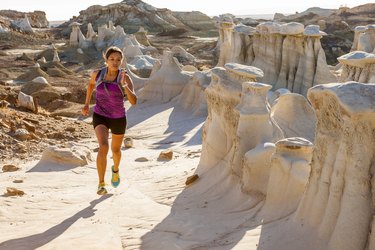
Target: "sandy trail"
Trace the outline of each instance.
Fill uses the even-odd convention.
[[[171,205],[177,196],[185,187],[185,179],[194,173],[199,161],[201,145],[201,130],[205,117],[194,117],[190,113],[170,103],[161,105],[140,104],[129,110],[129,121],[127,134],[134,138],[134,148],[123,150],[123,157],[120,171],[122,179],[121,185],[116,189],[109,187],[109,195],[100,198],[96,193],[97,175],[94,161],[87,166],[72,168],[65,166],[37,165],[37,161],[24,164],[21,171],[0,174],[2,190],[6,187],[16,187],[27,193],[21,197],[0,197],[0,226],[2,232],[0,236],[0,249],[137,249],[142,248],[142,236],[151,231],[161,221],[171,213]],[[168,148],[174,149],[174,159],[170,161],[158,161],[159,152]],[[97,147],[95,138],[83,142],[93,149]],[[110,169],[107,167],[106,180],[110,184]],[[145,162],[134,161],[140,157],[145,157],[149,160]],[[24,183],[12,183],[21,179]]]

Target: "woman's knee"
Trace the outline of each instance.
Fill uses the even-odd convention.
[[[121,154],[121,147],[112,147],[111,149],[113,154]]]
[[[103,153],[107,154],[109,149],[109,144],[107,143],[100,143],[99,146],[99,153]]]

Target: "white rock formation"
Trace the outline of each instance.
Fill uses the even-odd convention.
[[[314,138],[315,116],[307,101],[303,96],[296,94],[280,94],[271,110],[267,98],[270,85],[255,82],[255,78],[263,75],[260,70],[253,67],[234,63],[226,63],[225,68],[217,67],[211,70],[211,82],[205,91],[208,109],[208,115],[202,133],[203,140],[201,157],[197,172],[202,179],[214,173],[218,179],[215,183],[207,177],[210,187],[216,198],[221,196],[229,190],[221,188],[240,184],[239,188],[233,188],[238,191],[250,195],[246,207],[264,206],[260,214],[263,220],[271,221],[291,214],[296,210],[309,177],[312,143],[303,138]],[[301,137],[284,139],[286,134]],[[238,211],[242,209],[237,207],[233,209]],[[266,201],[270,195],[270,200]],[[282,196],[278,196],[282,192]]]
[[[1,26],[1,23],[0,25],[0,33],[6,33],[10,31],[6,28]]]
[[[57,50],[54,50],[54,53],[53,60],[51,61],[56,62],[60,62],[60,60]]]
[[[33,28],[32,28],[28,18],[26,14],[25,17],[23,19],[16,21],[11,22],[17,27],[19,28],[21,32],[30,33],[34,33],[34,32]]]
[[[140,90],[145,86],[149,79],[150,78],[146,78],[136,75],[138,74],[133,73],[132,70],[133,66],[127,64],[125,60],[124,61],[122,67],[122,68],[126,68],[128,74],[132,81],[134,85],[134,88],[137,94],[140,95],[142,95],[141,94]],[[160,64],[159,60],[158,62],[157,60],[154,66],[154,68],[156,64]]]
[[[36,109],[34,101],[32,96],[22,93],[24,92],[19,92],[18,97],[18,103],[16,103],[20,106],[30,110],[34,112],[36,111]]]
[[[45,57],[41,57],[41,58],[37,60],[37,62],[44,63],[46,63],[47,62]],[[40,64],[38,63],[37,63],[38,65]],[[39,65],[38,67],[40,67]]]
[[[83,55],[84,53],[82,49],[81,48],[77,48],[77,53]]]
[[[294,219],[297,225],[304,225],[304,228],[310,228],[316,236],[316,249],[340,249],[344,250],[355,249],[375,249],[375,239],[374,234],[375,224],[373,220],[374,208],[373,204],[374,190],[374,182],[372,175],[374,163],[375,141],[374,135],[375,123],[374,103],[375,89],[375,84],[363,84],[351,82],[343,84],[331,84],[317,86],[309,90],[308,97],[316,111],[318,121],[310,176],[308,184]]]
[[[315,132],[316,118],[315,113],[313,109],[305,97],[299,94],[293,93],[287,93],[280,96],[277,100],[276,104],[273,105],[271,109],[271,116],[273,120],[277,123],[286,138],[293,137],[301,137],[305,138],[311,142],[314,142]]]
[[[289,22],[291,23],[287,23],[280,25],[280,29],[279,30],[280,34],[285,35],[299,35],[303,34],[304,30],[304,25],[300,23],[296,22]]]
[[[85,39],[79,27],[81,24],[77,22],[74,22],[69,25],[72,29],[71,34],[70,32],[70,37],[69,44],[72,46],[77,46],[82,43],[82,39],[86,40]]]
[[[182,70],[186,71],[195,72],[199,71],[195,66],[191,65],[183,65],[182,68]]]
[[[326,62],[325,53],[321,46],[320,37],[326,34],[318,30],[319,26],[307,26],[305,29],[301,23],[295,23],[279,24],[271,22],[262,23],[257,26],[255,32],[250,30],[245,33],[243,28],[239,29],[232,23],[226,20],[219,23],[219,29],[220,39],[218,44],[220,51],[218,66],[224,65],[227,62],[234,62],[254,66],[264,71],[264,77],[262,82],[270,84],[276,89],[281,88],[286,88],[293,92],[306,95],[308,89],[314,85],[338,81],[336,77],[331,73]]]
[[[267,142],[275,142],[283,138],[283,133],[273,121],[270,116],[270,112],[266,98],[267,97],[267,93],[271,87],[270,85],[254,82],[244,82],[242,85],[242,90],[240,103],[235,108],[235,110],[238,114],[238,123],[234,146],[234,152],[231,164],[234,174],[240,177],[242,176],[243,168],[243,162],[245,153],[254,148],[258,145],[262,145]]]
[[[358,36],[357,50],[362,51],[369,53],[375,53],[375,25],[367,25],[365,31],[360,33]]]
[[[51,146],[47,148],[43,151],[42,158],[38,164],[48,165],[52,165],[56,164],[63,165],[70,167],[84,166],[88,164],[91,160],[91,156],[90,149],[82,145],[71,144],[65,147]]]
[[[129,37],[124,39],[124,53],[127,60],[130,61],[135,57],[138,56],[143,55],[139,44],[134,44],[132,39]]]
[[[276,143],[276,150],[271,157],[271,164],[265,202],[262,213],[265,219],[264,223],[274,220],[282,218],[295,212],[297,208],[309,178],[311,168],[310,164],[312,156],[313,144],[304,138],[294,137],[281,140]],[[257,175],[253,175],[254,180]]]
[[[249,194],[260,196],[263,200],[266,194],[269,180],[271,164],[271,158],[275,151],[275,144],[270,142],[258,144],[253,148],[245,153],[243,158],[242,175],[240,180],[242,192]]]
[[[111,19],[109,22],[108,28],[112,31],[115,31],[116,29]]]
[[[31,82],[43,84],[48,84],[48,80],[47,82],[46,78],[40,76],[35,78],[31,81]]]
[[[340,82],[355,81],[363,83],[375,82],[375,54],[361,51],[354,51],[349,53],[338,58],[338,60],[342,65],[341,71]]]
[[[144,27],[141,26],[137,32],[133,34],[137,37],[136,38],[140,43],[141,44],[145,46],[151,46],[151,45],[147,37],[147,32],[144,28]]]
[[[318,25],[309,25],[305,27],[303,34],[306,36],[317,36],[319,37],[327,35],[328,34],[320,30],[320,26]]]
[[[106,42],[103,40],[107,37],[110,37],[114,35],[114,32],[108,29],[107,25],[105,24],[104,24],[98,27],[98,35],[96,40],[95,41],[95,47],[98,49],[105,49],[107,46]]]
[[[91,23],[88,23],[87,28],[86,39],[90,41],[93,41],[94,38],[97,37],[97,33],[94,30]]]
[[[268,101],[270,106],[272,106],[277,103],[278,98],[283,95],[286,94],[291,93],[290,90],[289,90],[285,88],[281,88],[274,91],[269,91],[268,94]]]
[[[188,52],[183,48],[180,46],[173,46],[171,50],[173,54],[174,58],[175,57],[182,63],[195,64],[193,63],[197,60],[196,59],[193,55]]]
[[[137,75],[144,77],[149,77],[151,73],[153,67],[156,62],[159,61],[159,60],[152,57],[148,55],[138,55],[133,58],[133,60],[128,63],[128,67],[134,72],[138,74]]]
[[[228,155],[229,152],[235,144],[235,138],[237,138],[237,128],[239,120],[239,112],[235,111],[235,107],[241,102],[242,83],[248,81],[252,82],[256,81],[256,77],[262,77],[261,70],[248,66],[232,63],[227,63],[224,68],[220,67],[215,67],[211,72],[212,76],[210,85],[206,89],[205,93],[208,106],[208,116],[203,131],[202,155],[201,157],[200,166],[204,169],[215,165]],[[228,158],[232,161],[233,154]],[[237,157],[241,157],[239,154]]]
[[[118,26],[115,27],[113,35],[111,37],[107,37],[108,41],[107,44],[111,46],[116,46],[120,48],[124,48],[125,47],[126,39],[130,36],[127,36],[123,28],[124,27]]]
[[[200,182],[208,189],[198,190],[206,198],[219,199],[229,193],[233,200],[228,198],[220,205],[225,206],[236,198],[241,191],[248,194],[247,207],[231,203],[232,210],[226,210],[226,213],[248,210],[250,215],[245,223],[240,224],[241,230],[220,236],[220,243],[233,238],[242,238],[241,242],[234,240],[243,249],[250,249],[249,245],[254,245],[254,235],[258,236],[265,249],[309,249],[345,250],[364,249],[375,249],[375,223],[373,219],[375,190],[373,173],[375,154],[375,84],[365,84],[350,82],[342,84],[334,83],[315,86],[308,91],[308,98],[315,111],[317,122],[314,144],[304,138],[293,137],[280,140],[275,143],[266,141],[273,140],[270,130],[270,123],[266,122],[262,131],[261,120],[251,119],[246,125],[245,115],[269,113],[265,99],[267,85],[246,82],[237,74],[220,67],[212,69],[212,80],[205,92],[207,97],[208,115],[203,131],[202,153],[197,172],[200,177]],[[285,124],[299,123],[300,120],[311,119],[311,107],[304,104],[303,97],[296,94],[286,94],[281,96],[270,111],[285,119]],[[237,164],[243,165],[242,176],[234,175],[232,169],[240,169]],[[313,130],[310,123],[310,128],[289,129],[298,131]],[[202,249],[212,245],[213,240],[201,246]],[[231,160],[244,154],[242,161]],[[269,139],[260,139],[265,133]],[[215,183],[209,177],[215,174]],[[238,188],[239,181],[242,189]]]
[[[149,100],[161,102],[167,102],[182,92],[182,90],[188,82],[192,76],[192,72],[183,72],[176,58],[173,57],[171,51],[164,51],[164,52],[160,69],[153,73],[151,75],[139,96],[141,100],[145,101]]]
[[[207,115],[207,103],[205,95],[205,90],[210,83],[211,79],[211,71],[210,70],[206,71],[195,71],[192,77],[182,91],[180,95],[176,97],[181,106],[187,109],[192,111],[194,115]]]
[[[368,25],[366,26],[357,26],[355,29],[355,34],[352,49],[351,47],[351,52],[338,58],[338,60],[342,66],[340,70],[341,72],[340,78],[340,82],[355,81],[363,83],[369,83],[375,82],[375,25]]]
[[[354,32],[355,32],[354,36],[354,40],[351,48],[351,51],[355,51],[358,50],[358,40],[359,36],[365,32],[366,30],[366,26],[357,26],[356,28],[355,26]]]
[[[124,28],[118,25],[114,27],[112,22],[109,23],[109,27],[105,24],[99,27],[98,28],[98,33],[96,34],[92,27],[91,23],[88,24],[88,29],[86,38],[82,33],[79,27],[81,24],[77,22],[73,22],[69,25],[72,27],[72,31],[70,35],[70,45],[75,46],[82,49],[86,49],[92,47],[99,51],[103,51],[111,46],[116,46],[123,50],[127,61],[131,61],[134,57],[142,55],[145,53],[157,53],[157,49],[151,46],[145,46],[139,43],[133,34],[127,34],[124,32]]]
[[[231,55],[229,53],[230,49],[231,51],[232,41],[232,31],[234,27],[234,25],[232,21],[223,21],[219,23],[219,39],[217,44],[217,48],[218,46],[220,52],[217,66],[224,66],[225,63],[230,62]],[[237,63],[241,63],[243,62],[239,62]]]

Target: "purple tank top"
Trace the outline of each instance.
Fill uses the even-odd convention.
[[[94,112],[102,116],[114,119],[118,118],[122,118],[126,116],[126,111],[124,105],[124,99],[121,90],[116,82],[107,82],[103,81],[96,87],[96,104],[94,108]]]

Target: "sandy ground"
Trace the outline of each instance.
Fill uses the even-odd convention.
[[[170,103],[161,105],[141,104],[129,109],[129,122],[127,134],[134,138],[134,147],[129,149],[122,148],[123,158],[120,171],[123,183],[116,189],[109,187],[109,195],[100,197],[96,194],[97,178],[95,162],[83,167],[72,168],[62,165],[42,165],[36,161],[21,165],[22,169],[16,172],[0,173],[1,189],[5,191],[5,187],[15,187],[25,192],[24,196],[6,197],[1,195],[0,200],[0,249],[149,249],[157,249],[144,244],[155,241],[160,243],[157,239],[153,239],[152,234],[158,224],[171,215],[171,210],[176,199],[185,189],[185,179],[194,173],[199,161],[201,146],[201,130],[205,117],[196,117]],[[163,149],[174,149],[174,158],[170,161],[157,161],[159,154]],[[95,138],[81,141],[93,149],[97,147]],[[107,168],[106,181],[110,182],[110,168]],[[149,160],[145,162],[135,161],[142,156]],[[15,180],[23,180],[23,183],[14,183]]]

